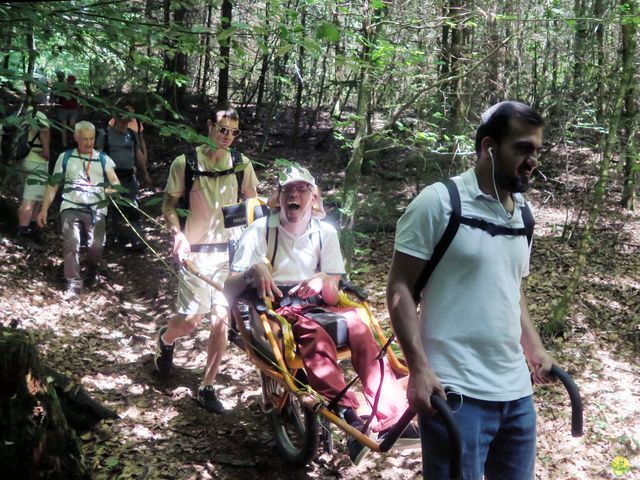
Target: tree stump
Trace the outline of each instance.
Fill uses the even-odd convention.
[[[37,479],[59,479],[82,480],[91,478],[91,474],[84,461],[79,440],[65,418],[55,386],[51,377],[45,376],[32,339],[26,331],[0,327],[0,467],[4,478]]]

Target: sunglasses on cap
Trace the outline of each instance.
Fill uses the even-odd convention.
[[[218,125],[219,124],[215,124],[215,126],[217,130],[220,134],[225,135],[230,132],[231,136],[236,137],[240,135],[241,131],[242,130],[236,129],[231,129],[227,127]]]

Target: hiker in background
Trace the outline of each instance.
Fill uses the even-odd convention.
[[[144,248],[144,244],[141,240],[142,232],[138,207],[138,199],[139,185],[136,175],[137,171],[141,176],[143,185],[148,185],[150,181],[146,161],[139,134],[128,126],[131,120],[130,114],[122,102],[118,102],[114,125],[100,131],[96,140],[96,149],[105,153],[114,161],[116,174],[122,185],[126,190],[122,195],[132,202],[132,207],[119,204],[110,208],[109,215],[111,228],[108,237],[113,243],[123,246],[128,246],[135,251],[140,251]],[[123,213],[131,225],[130,227],[123,217]]]
[[[477,162],[475,166],[449,181],[428,186],[414,199],[398,222],[394,253],[387,288],[387,300],[391,320],[410,372],[407,393],[409,404],[419,415],[421,429],[424,479],[447,479],[449,468],[449,444],[441,416],[434,416],[430,398],[433,393],[447,400],[461,432],[462,448],[462,476],[469,479],[494,478],[533,480],[536,454],[536,417],[532,396],[532,383],[547,383],[553,380],[549,373],[554,360],[545,349],[529,315],[522,284],[529,271],[530,238],[533,232],[533,217],[521,193],[528,191],[542,145],[543,120],[537,112],[522,103],[506,101],[495,105],[483,113],[475,139]],[[430,261],[438,262],[432,271]]]
[[[62,201],[60,206],[63,241],[64,275],[67,282],[66,299],[74,299],[80,295],[83,287],[94,286],[98,280],[98,271],[101,261],[105,237],[105,219],[107,211],[105,182],[118,186],[119,181],[115,173],[115,164],[105,153],[94,151],[95,135],[95,126],[89,122],[81,121],[76,124],[74,138],[77,143],[77,148],[67,150],[58,157],[54,169],[54,175],[59,175],[63,186]],[[43,228],[47,222],[47,211],[61,185],[55,184],[47,186],[41,209],[37,218],[38,225]],[[86,234],[88,251],[86,268],[83,276],[81,275],[80,258],[81,230]]]
[[[76,85],[76,77],[73,75],[68,75],[66,83],[62,82],[62,84],[56,83],[60,89],[58,96],[59,100],[59,106],[57,110],[56,118],[61,124],[61,133],[62,147],[66,149],[68,146],[68,131],[73,130],[79,116],[79,105],[77,97],[81,93]]]
[[[48,173],[48,161],[50,154],[50,125],[45,113],[30,106],[26,113],[27,117],[32,117],[35,121],[36,125],[29,128],[27,139],[30,148],[28,153],[21,163],[21,172],[23,177],[23,196],[18,212],[18,220],[19,224],[17,238],[18,243],[28,248],[42,250],[41,232],[36,223],[38,208],[43,199],[46,188]]]
[[[148,164],[148,157],[149,159],[148,151],[144,134],[144,124],[137,118],[130,114],[130,118],[127,127],[138,135],[139,146],[146,166]],[[134,103],[130,100],[126,99],[122,99],[119,103],[120,108],[134,114],[136,111]],[[143,178],[142,186],[147,188],[152,186],[151,178],[148,175]],[[108,127],[114,127],[116,123],[116,117],[114,116],[109,120]]]
[[[171,371],[173,362],[174,342],[179,338],[190,334],[207,314],[211,323],[207,351],[207,362],[202,383],[198,390],[197,401],[200,406],[213,413],[222,413],[224,409],[216,394],[213,386],[227,343],[228,306],[223,294],[186,270],[182,264],[183,260],[190,260],[202,274],[222,284],[228,275],[229,263],[229,241],[236,234],[224,226],[222,207],[239,201],[240,197],[249,198],[257,196],[256,187],[258,183],[252,164],[249,160],[230,147],[240,133],[238,113],[232,108],[216,110],[207,122],[208,136],[214,147],[202,145],[175,159],[172,163],[165,191],[164,215],[173,236],[173,252],[180,264],[177,306],[178,313],[159,331],[155,365],[161,376],[166,377]],[[176,209],[179,200],[183,195],[187,196],[189,213],[183,227]],[[196,174],[184,174],[187,168]]]
[[[51,86],[51,91],[49,101],[51,104],[56,105],[56,111],[58,110],[60,103],[63,98],[61,93],[66,90],[65,77],[65,73],[59,70],[54,73],[56,78],[53,82]]]

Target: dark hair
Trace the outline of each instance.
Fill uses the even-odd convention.
[[[505,101],[494,105],[485,111],[481,116],[481,122],[476,132],[475,141],[476,154],[480,155],[482,140],[486,137],[490,137],[499,145],[504,137],[510,133],[510,123],[511,119],[522,120],[530,125],[538,127],[544,125],[544,121],[540,114],[525,104],[515,101]]]
[[[120,97],[115,104],[116,108],[123,109],[124,109],[128,106],[131,106],[135,111],[135,106],[133,101],[130,99],[126,97]]]
[[[212,120],[215,124],[220,119],[226,118],[230,120],[239,121],[239,116],[236,110],[232,106],[228,105],[221,108],[217,108],[213,111]]]

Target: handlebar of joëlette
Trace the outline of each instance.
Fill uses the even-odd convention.
[[[461,456],[462,448],[460,431],[451,411],[446,401],[438,395],[434,394],[430,397],[431,403],[434,408],[442,418],[449,437],[450,449],[450,478],[458,479],[461,471]],[[387,452],[402,434],[411,420],[412,420],[416,413],[410,408],[408,408],[397,423],[385,437],[379,447],[381,452]]]
[[[571,432],[573,437],[579,437],[583,435],[583,407],[581,395],[577,386],[569,374],[558,366],[554,364],[551,369],[550,374],[562,382],[568,393],[570,398],[572,411]]]

